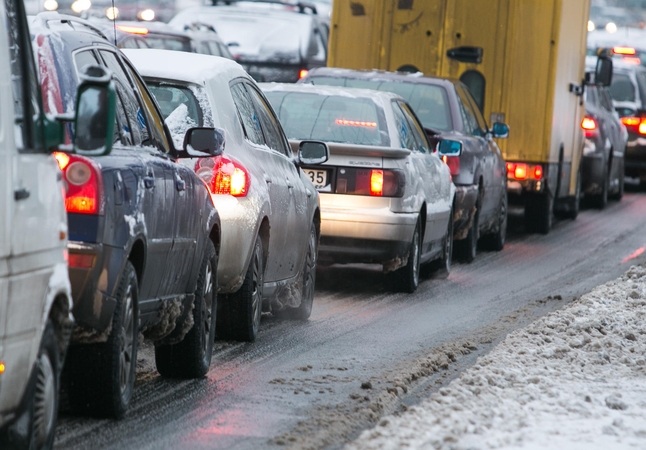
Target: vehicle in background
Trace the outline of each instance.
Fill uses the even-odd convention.
[[[319,190],[321,205],[321,227],[320,260],[329,263],[375,263],[383,266],[387,288],[412,293],[419,285],[420,265],[434,261],[446,274],[450,270],[453,238],[453,203],[455,191],[448,168],[433,151],[422,126],[409,105],[403,98],[390,92],[303,84],[262,84],[262,88],[276,110],[294,150],[305,140],[312,139],[328,142],[331,156],[327,163],[309,163],[302,168]],[[453,155],[459,155],[462,145],[459,141],[450,141],[455,145]]]
[[[227,155],[197,161],[195,169],[210,188],[213,200],[221,215],[222,239],[218,277],[220,292],[217,315],[217,334],[219,338],[252,341],[257,337],[262,310],[303,320],[309,318],[313,303],[320,223],[319,201],[315,188],[299,167],[308,162],[323,163],[328,158],[324,144],[303,143],[309,153],[306,160],[301,153],[295,158],[275,113],[250,76],[237,64],[226,59],[158,50],[125,50],[144,78],[155,96],[176,142],[182,142],[187,131],[194,127],[218,127],[226,130]]]
[[[175,0],[119,0],[115,2],[108,0],[37,0],[37,4],[30,3],[29,14],[36,14],[42,12],[55,12],[85,18],[101,18],[111,20],[138,20],[144,22],[159,21],[166,22],[172,18],[176,12]]]
[[[643,18],[640,14],[636,14],[635,11],[631,11],[625,8],[609,6],[596,6],[592,5],[590,9],[590,13],[588,27],[588,31],[603,30],[609,33],[617,33],[620,27],[638,27],[644,23]]]
[[[509,202],[525,208],[526,229],[546,233],[551,229],[554,213],[567,218],[576,218],[579,209],[580,187],[579,169],[583,144],[583,133],[580,127],[584,114],[583,91],[585,40],[590,0],[556,0],[547,3],[539,0],[495,0],[484,2],[437,0],[401,3],[397,0],[369,3],[355,3],[350,8],[343,0],[336,0],[333,9],[328,65],[334,67],[407,71],[458,79],[466,85],[490,123],[506,122],[511,130],[509,138],[498,143],[507,164]]]
[[[313,68],[326,66],[327,57],[327,45],[329,30],[327,20],[312,12],[316,9],[304,3],[298,3],[298,11],[292,11],[286,8],[284,3],[279,1],[252,2],[231,0],[222,5],[218,2],[213,6],[204,6],[185,9],[177,14],[168,24],[181,29],[197,21],[213,26],[222,40],[226,43],[235,60],[240,63],[253,78],[259,81],[295,82]]]
[[[304,83],[373,89],[392,92],[402,96],[411,106],[425,129],[433,150],[443,137],[462,141],[463,151],[459,156],[441,155],[442,159],[448,164],[456,190],[453,222],[456,256],[467,263],[475,259],[479,237],[484,237],[489,247],[501,251],[505,244],[507,224],[507,183],[505,163],[496,142],[491,138],[505,138],[509,131],[505,124],[496,123],[491,131],[465,84],[455,80],[395,72],[375,71],[360,71],[345,69],[321,68],[312,71],[299,82]]]
[[[598,30],[588,33],[587,42],[587,56],[598,56],[600,51],[611,49],[614,59],[619,59],[629,63],[637,63],[646,66],[646,30],[630,27],[621,27],[614,33],[610,33],[604,30]]]
[[[8,0],[0,3],[0,14],[6,27],[0,35],[0,65],[4,68],[0,73],[0,167],[0,206],[2,213],[0,230],[0,449],[50,449],[53,445],[59,403],[60,377],[73,325],[71,288],[68,273],[67,245],[69,232],[65,210],[65,185],[52,152],[63,144],[63,125],[55,117],[45,115],[23,2],[19,0]],[[115,95],[107,80],[88,75],[78,88],[79,104],[84,106],[83,113],[74,118],[75,128],[91,139],[78,139],[74,146],[68,146],[68,151],[82,153],[93,136],[92,130],[100,129],[114,122],[114,111],[108,108],[109,98]],[[93,129],[87,128],[91,120]]]
[[[617,61],[613,61],[614,65],[612,80],[609,90],[615,108],[628,132],[628,140],[624,157],[625,171],[625,176],[639,179],[642,189],[646,189],[646,66]]]
[[[75,89],[84,72],[98,72],[116,88],[116,98],[112,105],[117,117],[107,128],[98,128],[104,134],[86,143],[93,150],[82,156],[61,153],[57,154],[61,175],[67,186],[65,202],[69,227],[69,269],[74,305],[75,324],[62,383],[72,410],[117,418],[124,415],[133,394],[139,332],[154,342],[157,370],[162,376],[191,378],[203,376],[209,369],[215,330],[217,252],[220,246],[219,216],[213,205],[207,188],[191,169],[177,162],[177,158],[214,156],[223,152],[223,132],[210,128],[192,129],[180,150],[175,147],[154,101],[141,78],[118,49],[89,27],[84,32],[78,29],[79,19],[70,20],[62,14],[57,22],[48,16],[32,21],[31,31],[38,61],[42,90],[47,93],[46,113],[65,114],[73,110]],[[82,103],[77,109],[80,115],[86,108]],[[86,136],[76,129],[78,140]]]
[[[582,191],[587,199],[591,201],[592,205],[600,210],[606,207],[609,198],[621,200],[624,190],[624,157],[628,135],[626,129],[615,110],[611,96],[607,86],[595,83],[594,78],[594,70],[586,74],[585,92],[586,114],[581,125],[585,134],[585,143],[583,151],[581,168],[582,182]]]

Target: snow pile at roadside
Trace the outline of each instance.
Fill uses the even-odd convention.
[[[376,428],[365,431],[348,449],[397,449],[402,448],[457,449],[603,449],[646,448],[646,299],[646,268],[633,266],[624,276],[599,287],[561,310],[552,313],[525,328],[513,332],[489,354],[479,359],[475,365],[419,406],[413,407],[400,416],[384,418]]]

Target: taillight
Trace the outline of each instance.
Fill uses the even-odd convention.
[[[631,116],[621,117],[621,122],[625,125],[628,132],[630,133],[637,134],[646,135],[646,118],[643,118]]]
[[[508,162],[506,164],[507,176],[509,179],[520,180],[541,180],[543,176],[543,169],[541,165],[531,165],[524,163],[516,163]]]
[[[306,69],[301,69],[299,72],[298,78],[299,80],[307,76],[309,71]]]
[[[365,169],[341,167],[336,170],[336,180],[334,193],[339,194],[345,194],[386,197],[402,197],[405,186],[405,176],[404,172],[394,169]]]
[[[250,179],[250,175],[247,169],[242,165],[236,161],[224,156],[218,156],[216,157],[199,159],[196,163],[195,168],[196,174],[205,181],[211,193],[216,194],[231,195],[235,197],[244,197],[249,193]]]
[[[582,120],[581,127],[585,133],[586,138],[594,137],[598,135],[598,128],[597,121],[591,117],[587,116]]]
[[[89,254],[74,253],[70,253],[68,259],[68,264],[70,267],[85,268],[90,268],[94,267],[95,259],[95,255]]]
[[[66,190],[65,206],[68,213],[74,213],[95,215],[103,213],[103,182],[100,168],[90,159],[76,155],[72,155],[59,152],[53,152],[55,157],[63,174]]]
[[[370,196],[383,196],[384,178],[384,174],[383,170],[372,170],[370,177]]]
[[[460,158],[457,156],[451,156],[443,155],[442,160],[449,168],[451,176],[455,176],[459,175],[460,171]]]

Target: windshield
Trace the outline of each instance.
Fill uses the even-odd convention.
[[[318,76],[308,79],[314,85],[330,85],[372,89],[396,93],[405,99],[411,106],[425,128],[442,131],[449,131],[453,129],[446,91],[443,87],[418,83],[411,83],[392,81],[360,79]]]
[[[156,99],[166,123],[171,133],[176,148],[182,148],[185,135],[187,130],[191,128],[204,126],[202,110],[193,92],[189,87],[170,84],[159,82],[149,82],[147,84],[150,91]]]
[[[390,143],[383,111],[372,99],[297,92],[271,91],[265,93],[278,115],[288,138],[300,140],[309,139],[352,144],[389,147]]]
[[[621,102],[635,102],[635,88],[629,76],[626,74],[617,73],[615,72],[612,79],[612,83],[609,89],[612,97],[614,101]]]
[[[187,39],[178,36],[160,35],[152,34],[148,34],[145,38],[147,42],[151,48],[190,52],[192,51],[190,41]]]

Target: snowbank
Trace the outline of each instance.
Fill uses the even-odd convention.
[[[384,418],[376,428],[364,432],[348,449],[397,449],[401,448],[462,449],[610,449],[646,448],[646,312],[646,268],[633,266],[625,275],[598,288],[559,311],[553,312],[525,328],[511,333],[505,340],[447,387],[442,389],[421,405],[411,408],[401,416]]]

